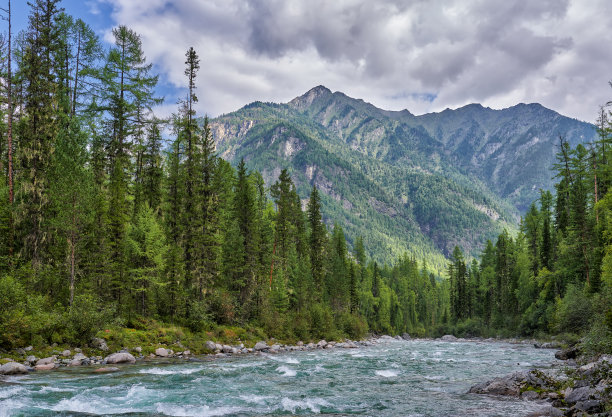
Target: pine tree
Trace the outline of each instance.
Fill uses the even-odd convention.
[[[307,208],[308,221],[310,230],[310,236],[309,240],[311,272],[315,286],[317,296],[320,297],[323,291],[324,265],[324,258],[325,254],[324,249],[326,245],[326,238],[327,234],[322,219],[320,208],[320,197],[317,188],[313,185]]]

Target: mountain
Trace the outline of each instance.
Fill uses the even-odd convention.
[[[330,227],[335,221],[342,225],[350,243],[361,234],[374,259],[388,262],[405,253],[427,261],[429,268],[439,272],[445,268],[445,259],[456,244],[474,256],[488,239],[494,239],[503,229],[516,230],[520,214],[538,197],[539,189],[549,189],[552,185],[550,168],[554,160],[558,136],[562,135],[572,144],[593,140],[596,131],[592,125],[562,116],[537,104],[522,104],[503,110],[494,110],[473,104],[458,109],[416,116],[406,110],[397,112],[383,110],[361,100],[319,86],[285,104],[254,102],[237,111],[211,120],[211,127],[219,155],[235,164],[243,157],[249,169],[260,170],[268,186],[276,180],[282,168],[288,168],[305,205],[313,183],[321,190],[324,218]]]

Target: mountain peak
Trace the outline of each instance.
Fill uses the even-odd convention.
[[[295,108],[299,109],[303,109],[310,106],[314,101],[318,99],[332,94],[331,90],[321,84],[311,89],[307,92],[301,96],[295,98],[289,102],[289,105]]]

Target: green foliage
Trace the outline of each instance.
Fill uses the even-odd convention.
[[[587,328],[592,318],[593,311],[591,301],[581,289],[574,285],[569,285],[563,298],[557,300],[555,319],[555,326],[558,331],[563,332],[567,332],[578,333]]]

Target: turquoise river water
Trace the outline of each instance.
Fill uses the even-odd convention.
[[[549,367],[555,363],[553,351],[535,349],[529,345],[494,342],[452,342],[416,340],[412,341],[391,341],[356,349],[338,349],[296,352],[273,355],[266,354],[192,362],[152,362],[122,367],[120,372],[109,374],[95,374],[86,368],[75,368],[0,379],[0,416],[79,416],[102,415],[135,416],[246,416],[315,415],[419,416],[522,416],[539,407],[536,403],[513,399],[466,394],[471,385],[493,377],[536,366]]]

